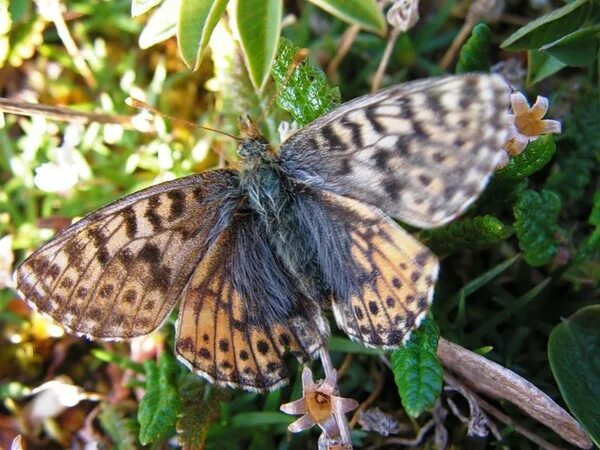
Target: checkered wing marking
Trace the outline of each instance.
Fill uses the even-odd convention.
[[[359,282],[359,291],[347,301],[336,299],[332,304],[337,323],[351,338],[372,347],[394,348],[400,346],[409,336],[411,331],[417,327],[427,312],[431,303],[438,272],[438,260],[429,250],[393,221],[376,208],[356,200],[324,192],[323,199],[337,210],[344,208],[348,216],[356,219],[346,224],[346,231],[351,237],[351,256],[355,266],[354,271]]]
[[[282,144],[280,152],[281,161],[287,172],[299,180],[312,182],[346,196],[376,205],[389,214],[409,224],[424,228],[440,226],[456,217],[478,197],[498,163],[507,134],[509,95],[507,83],[498,75],[465,75],[423,80],[403,84],[348,102],[294,134]]]
[[[218,195],[237,186],[237,174],[227,170],[215,170],[157,185],[121,199],[87,216],[62,232],[31,255],[16,271],[17,286],[22,296],[38,309],[52,317],[72,333],[102,340],[119,340],[147,334],[160,326],[177,301],[191,274],[205,251],[205,241],[218,216]]]
[[[177,325],[176,352],[180,360],[191,369],[211,382],[236,388],[258,391],[275,389],[288,381],[287,372],[283,357],[287,350],[302,361],[314,358],[323,344],[323,335],[328,332],[319,307],[309,299],[301,299],[305,314],[291,314],[284,323],[261,323],[236,289],[232,277],[232,260],[235,256],[236,224],[245,219],[238,217],[238,221],[222,233],[195,271],[184,294]],[[252,247],[243,250],[252,253]]]

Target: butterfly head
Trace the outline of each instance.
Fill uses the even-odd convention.
[[[256,124],[251,120],[249,116],[241,116],[239,120],[240,132],[242,139],[237,149],[238,155],[243,159],[251,159],[260,158],[272,152],[271,148],[267,140],[262,134]]]

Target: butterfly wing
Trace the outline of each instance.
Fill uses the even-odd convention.
[[[509,96],[507,83],[498,75],[465,75],[410,82],[348,102],[294,134],[282,144],[280,151],[281,163],[288,174],[295,178],[377,206],[389,214],[409,224],[424,228],[439,226],[453,219],[478,197],[498,163],[507,134]]]
[[[238,216],[227,229],[223,231],[196,269],[184,294],[177,324],[176,352],[180,360],[192,370],[212,382],[237,388],[260,391],[274,389],[287,382],[287,373],[283,355],[288,350],[302,361],[314,358],[323,344],[324,337],[329,332],[318,305],[308,298],[295,298],[289,309],[283,304],[279,308],[286,311],[276,315],[260,312],[261,306],[253,303],[250,296],[241,294],[244,284],[248,284],[253,290],[259,292],[263,302],[277,302],[276,298],[268,299],[268,291],[280,291],[283,298],[290,296],[284,287],[270,289],[266,286],[279,282],[287,277],[281,266],[272,263],[272,253],[257,222],[248,216]],[[264,279],[253,278],[265,275]]]
[[[227,170],[215,170],[160,184],[125,197],[87,216],[62,232],[31,255],[16,271],[16,282],[21,295],[42,312],[49,315],[73,333],[96,339],[110,340],[123,339],[148,334],[161,325],[175,304],[188,281],[190,275],[206,251],[207,236],[220,217],[220,201],[227,192],[237,188],[237,173]]]
[[[357,282],[349,298],[334,298],[333,309],[337,323],[352,339],[360,341],[369,346],[388,348],[399,347],[409,336],[411,331],[416,328],[427,312],[431,303],[439,266],[437,258],[425,247],[377,208],[353,199],[323,191],[319,194],[333,221],[344,224],[340,232],[349,238],[349,254],[345,259],[352,262],[344,269]]]

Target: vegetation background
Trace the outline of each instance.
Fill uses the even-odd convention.
[[[224,0],[64,0],[0,0],[0,110],[0,167],[0,448],[60,449],[79,448],[299,449],[317,448],[318,429],[294,435],[285,430],[294,419],[278,410],[280,405],[301,397],[301,366],[290,360],[291,385],[265,395],[215,388],[189,372],[173,359],[173,318],[152,336],[127,343],[100,344],[73,337],[31,310],[14,291],[11,274],[19,260],[73,220],[119,197],[156,183],[219,166],[235,164],[235,144],[220,135],[191,128],[127,106],[124,100],[131,95],[173,116],[236,134],[238,115],[264,116],[264,131],[274,143],[279,141],[278,126],[284,119],[304,125],[338,104],[381,87],[412,79],[457,72],[497,71],[533,102],[538,94],[551,99],[548,117],[562,121],[562,135],[540,137],[498,171],[483,197],[459,220],[435,231],[412,231],[444,260],[432,314],[406,348],[390,354],[366,349],[335,330],[329,346],[333,362],[340,372],[340,393],[361,403],[351,423],[354,448],[548,448],[587,447],[600,442],[600,189],[597,170],[600,151],[599,61],[600,3],[590,0],[561,1],[550,0],[385,2],[370,0],[240,0],[229,3]],[[460,357],[449,357],[447,341],[461,344]],[[37,110],[25,101],[70,108]],[[522,376],[541,390],[527,386],[511,390]],[[418,10],[420,18],[387,13]],[[523,405],[542,405],[543,411],[523,411]],[[494,375],[491,391],[480,387]],[[583,427],[579,426],[559,405],[570,411]]]

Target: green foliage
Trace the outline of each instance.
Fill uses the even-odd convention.
[[[519,246],[524,252],[524,257],[528,264],[535,266],[540,266],[549,262],[558,252],[557,234],[559,230],[557,220],[561,205],[560,197],[553,192],[545,190],[540,192],[528,190],[521,194],[514,208],[514,215],[516,220],[514,226],[519,242]]]
[[[509,50],[528,50],[528,72],[527,79],[529,85],[536,83],[550,76],[566,66],[582,66],[592,64],[598,57],[598,48],[600,36],[600,7],[592,0],[576,0],[541,17],[529,23],[514,33],[502,43],[502,47]]]
[[[103,404],[100,412],[98,418],[101,426],[106,433],[111,438],[114,450],[134,450],[138,449],[138,442],[137,438],[138,426],[135,420],[126,417],[123,410],[117,405],[109,404]]]
[[[378,33],[384,35],[387,27],[385,19],[380,8],[375,0],[308,0],[335,16],[351,24],[355,24],[366,30]]]
[[[180,440],[185,448],[194,449],[199,449],[203,448],[211,424],[218,417],[219,411],[219,401],[225,399],[228,395],[221,389],[215,387],[208,384],[194,373],[190,372],[186,372],[180,376],[179,385],[179,393],[182,403],[181,413],[177,424],[177,428]]]
[[[251,81],[256,89],[262,89],[267,79],[277,51],[280,33],[280,24],[282,16],[283,5],[281,0],[247,0],[236,3],[236,20],[240,41]]]
[[[181,0],[181,6],[179,12],[179,19],[177,29],[178,44],[180,54],[187,66],[193,70],[197,70],[202,60],[202,57],[212,33],[227,5],[228,0]],[[277,16],[275,20],[280,19]]]
[[[339,104],[340,100],[340,94],[339,89],[329,87],[325,75],[322,70],[306,61],[302,62],[294,70],[294,65],[299,49],[287,39],[281,39],[278,55],[271,71],[273,77],[280,92],[277,100],[279,107],[289,112],[297,123],[303,125],[311,122]],[[290,77],[290,69],[293,71]]]
[[[458,61],[456,67],[456,73],[483,72],[488,72],[490,69],[491,31],[484,22],[476,25],[473,29],[470,37],[461,48]]]
[[[529,143],[522,153],[509,159],[508,165],[495,173],[493,182],[499,184],[514,185],[520,181],[540,170],[551,160],[556,150],[556,145],[552,135],[544,135]]]
[[[177,33],[178,27],[179,11],[180,0],[164,0],[153,12],[148,19],[146,24],[140,34],[138,41],[140,48],[146,49],[167,39],[173,36]],[[189,65],[189,58],[186,58],[186,52],[190,44],[187,42],[191,39],[186,36],[185,41],[179,45],[183,47],[180,51],[185,62]],[[132,15],[134,18],[137,14],[135,10],[135,2],[132,5]],[[178,29],[183,29],[181,25]]]
[[[560,324],[556,326],[550,335],[548,346],[548,357],[553,374],[559,386],[562,395],[570,410],[586,429],[597,446],[600,446],[600,391],[600,385],[597,380],[600,373],[600,304],[581,309]]]
[[[559,194],[564,204],[568,205],[577,200],[581,199],[597,166],[597,162],[600,157],[600,128],[598,124],[600,120],[600,103],[596,97],[597,93],[593,92],[574,105],[571,113],[565,119],[564,127],[566,131],[567,143],[571,144],[559,152],[558,159],[558,169],[553,172],[548,179],[545,187]]]
[[[157,364],[151,361],[145,361],[144,366],[146,372],[145,393],[140,403],[137,417],[140,425],[139,441],[144,445],[167,438],[173,431],[179,414],[182,408],[182,401],[178,394],[177,377],[179,367],[172,354],[165,350],[160,356]]]
[[[496,217],[489,215],[485,215],[472,218],[468,218],[451,223],[444,227],[421,233],[428,246],[438,255],[447,255],[464,248],[477,249],[498,244],[512,235],[512,229]]]
[[[404,409],[411,417],[417,417],[424,411],[434,405],[441,392],[442,386],[442,368],[436,354],[439,337],[439,330],[432,317],[428,316],[417,330],[413,332],[409,341],[401,348],[391,354],[392,369]]]

